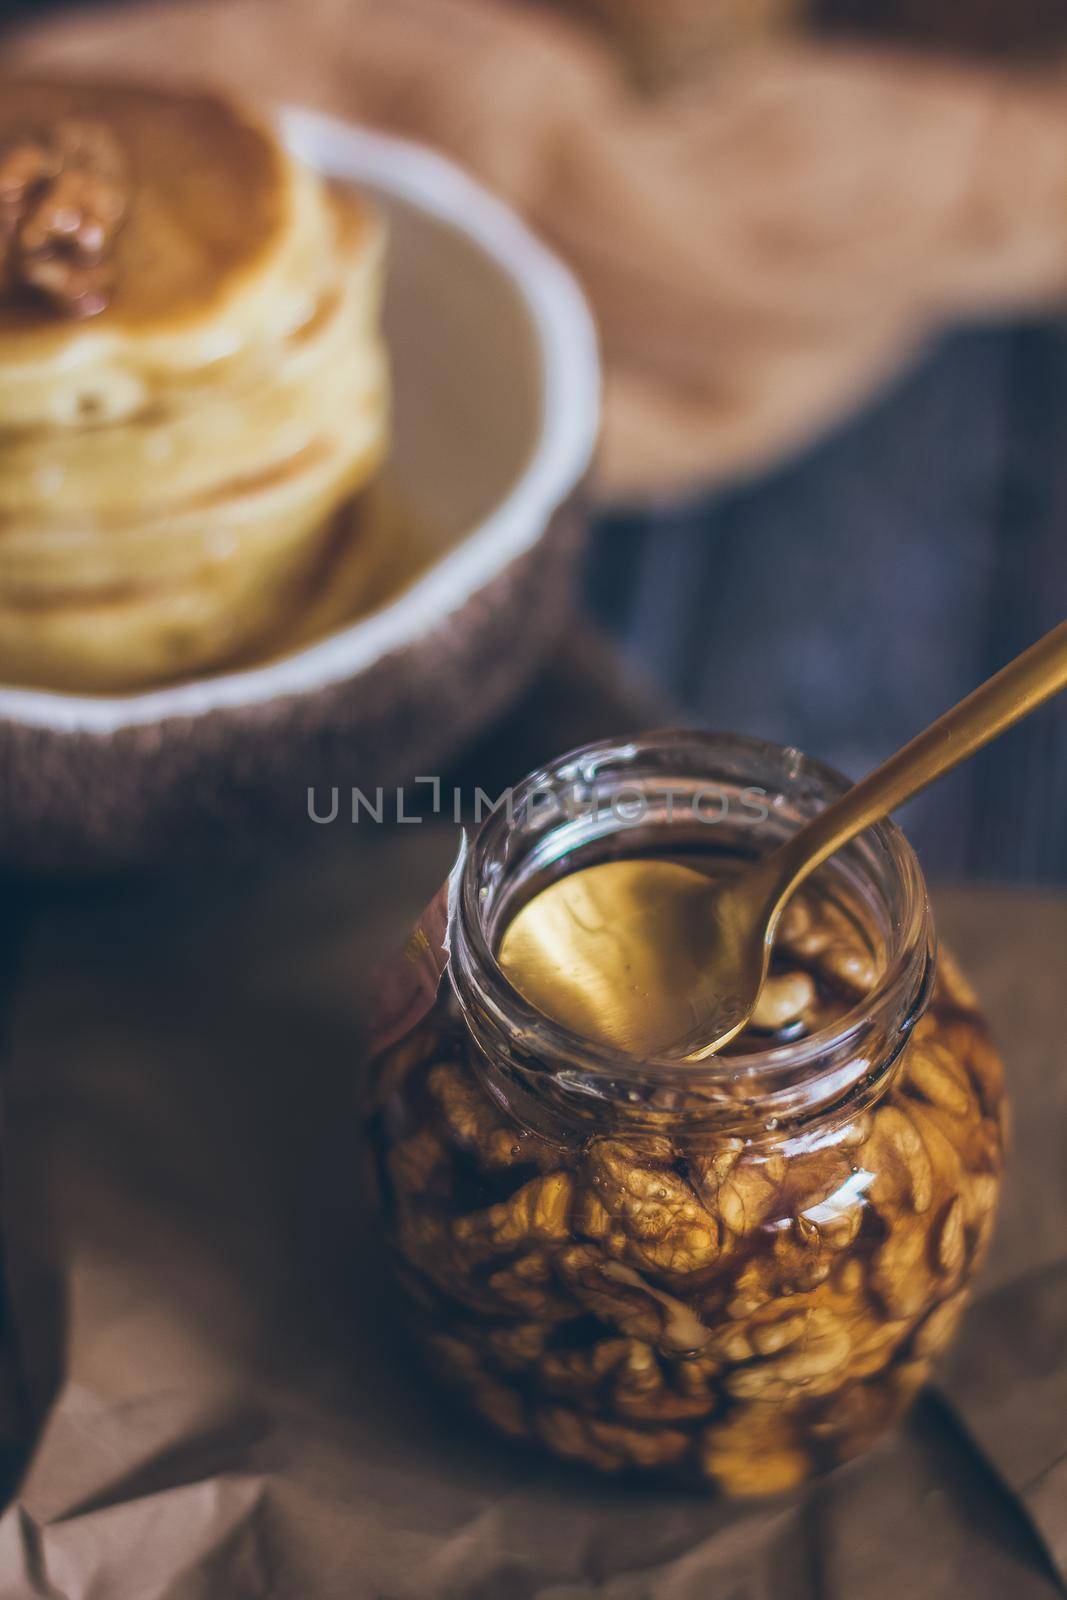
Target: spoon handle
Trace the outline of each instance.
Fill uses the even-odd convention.
[[[1065,620],[942,716],[813,819],[766,860],[781,888],[780,902],[820,864],[862,830],[882,818],[947,773],[1067,686],[1067,624]]]

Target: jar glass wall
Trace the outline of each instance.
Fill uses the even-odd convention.
[[[429,1360],[499,1430],[610,1472],[671,1471],[739,1494],[777,1492],[865,1448],[905,1405],[954,1331],[992,1226],[1004,1150],[1002,1073],[971,992],[945,952],[937,967],[925,886],[911,850],[892,824],[871,829],[823,867],[787,910],[777,941],[763,1018],[722,1055],[698,1063],[634,1058],[580,1037],[533,1008],[506,979],[494,953],[512,916],[550,881],[611,857],[665,855],[713,872],[767,850],[840,792],[845,780],[794,752],[735,737],[667,733],[630,744],[589,747],[532,776],[501,805],[466,851],[384,990],[393,1019],[372,1068],[369,1119],[387,1231]]]

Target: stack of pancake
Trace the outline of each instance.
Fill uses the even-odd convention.
[[[355,499],[379,466],[389,431],[387,365],[378,325],[383,242],[379,220],[350,195],[339,196],[287,154],[268,125],[220,98],[114,86],[0,83],[0,245],[8,250],[0,286],[0,682],[101,691],[126,690],[222,667],[265,647],[320,591],[340,539],[350,539]],[[32,201],[46,209],[64,148],[94,151],[105,137],[116,159],[120,222],[103,244],[84,217],[80,236],[105,290],[81,301],[43,292],[68,261],[64,191],[56,187],[46,270],[18,275],[12,243]],[[29,170],[25,197],[11,186]],[[53,162],[33,161],[35,145]]]

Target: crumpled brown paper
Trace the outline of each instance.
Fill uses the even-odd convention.
[[[0,1521],[0,1600],[709,1600],[898,1600],[898,1596],[1036,1599],[1060,1594],[1052,1559],[1067,1573],[1067,1404],[1065,992],[1055,958],[1067,940],[1067,900],[1017,891],[969,891],[937,897],[940,923],[984,995],[1008,1063],[1018,1130],[998,1241],[944,1381],[876,1451],[798,1496],[735,1508],[676,1488],[615,1484],[495,1442],[424,1380],[409,1355],[354,1164],[355,1082],[369,971],[442,882],[456,844],[453,828],[428,822],[404,828],[316,828],[305,855],[255,869],[36,901],[7,1028],[6,1240],[15,1322],[43,1432],[17,1499]]]
[[[869,395],[948,321],[1049,305],[1067,290],[1067,70],[1055,63],[1029,70],[829,43],[780,42],[723,59],[720,51],[701,51],[654,96],[640,91],[620,51],[582,14],[516,0],[163,0],[49,21],[9,41],[4,66],[46,65],[174,77],[207,74],[270,100],[306,102],[441,145],[522,208],[578,269],[598,312],[607,358],[606,421],[600,486],[607,497],[658,496],[759,469],[808,441]]]

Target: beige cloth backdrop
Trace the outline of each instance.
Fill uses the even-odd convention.
[[[682,491],[717,478],[757,470],[816,435],[885,380],[946,321],[1056,303],[1067,291],[1067,68],[1056,62],[1026,69],[782,38],[729,56],[704,48],[651,93],[605,31],[580,9],[495,0],[162,0],[51,19],[16,36],[5,49],[5,63],[174,76],[205,73],[275,101],[303,101],[441,145],[521,207],[574,264],[596,303],[607,357],[606,426],[600,481],[605,495],[625,498]]]

